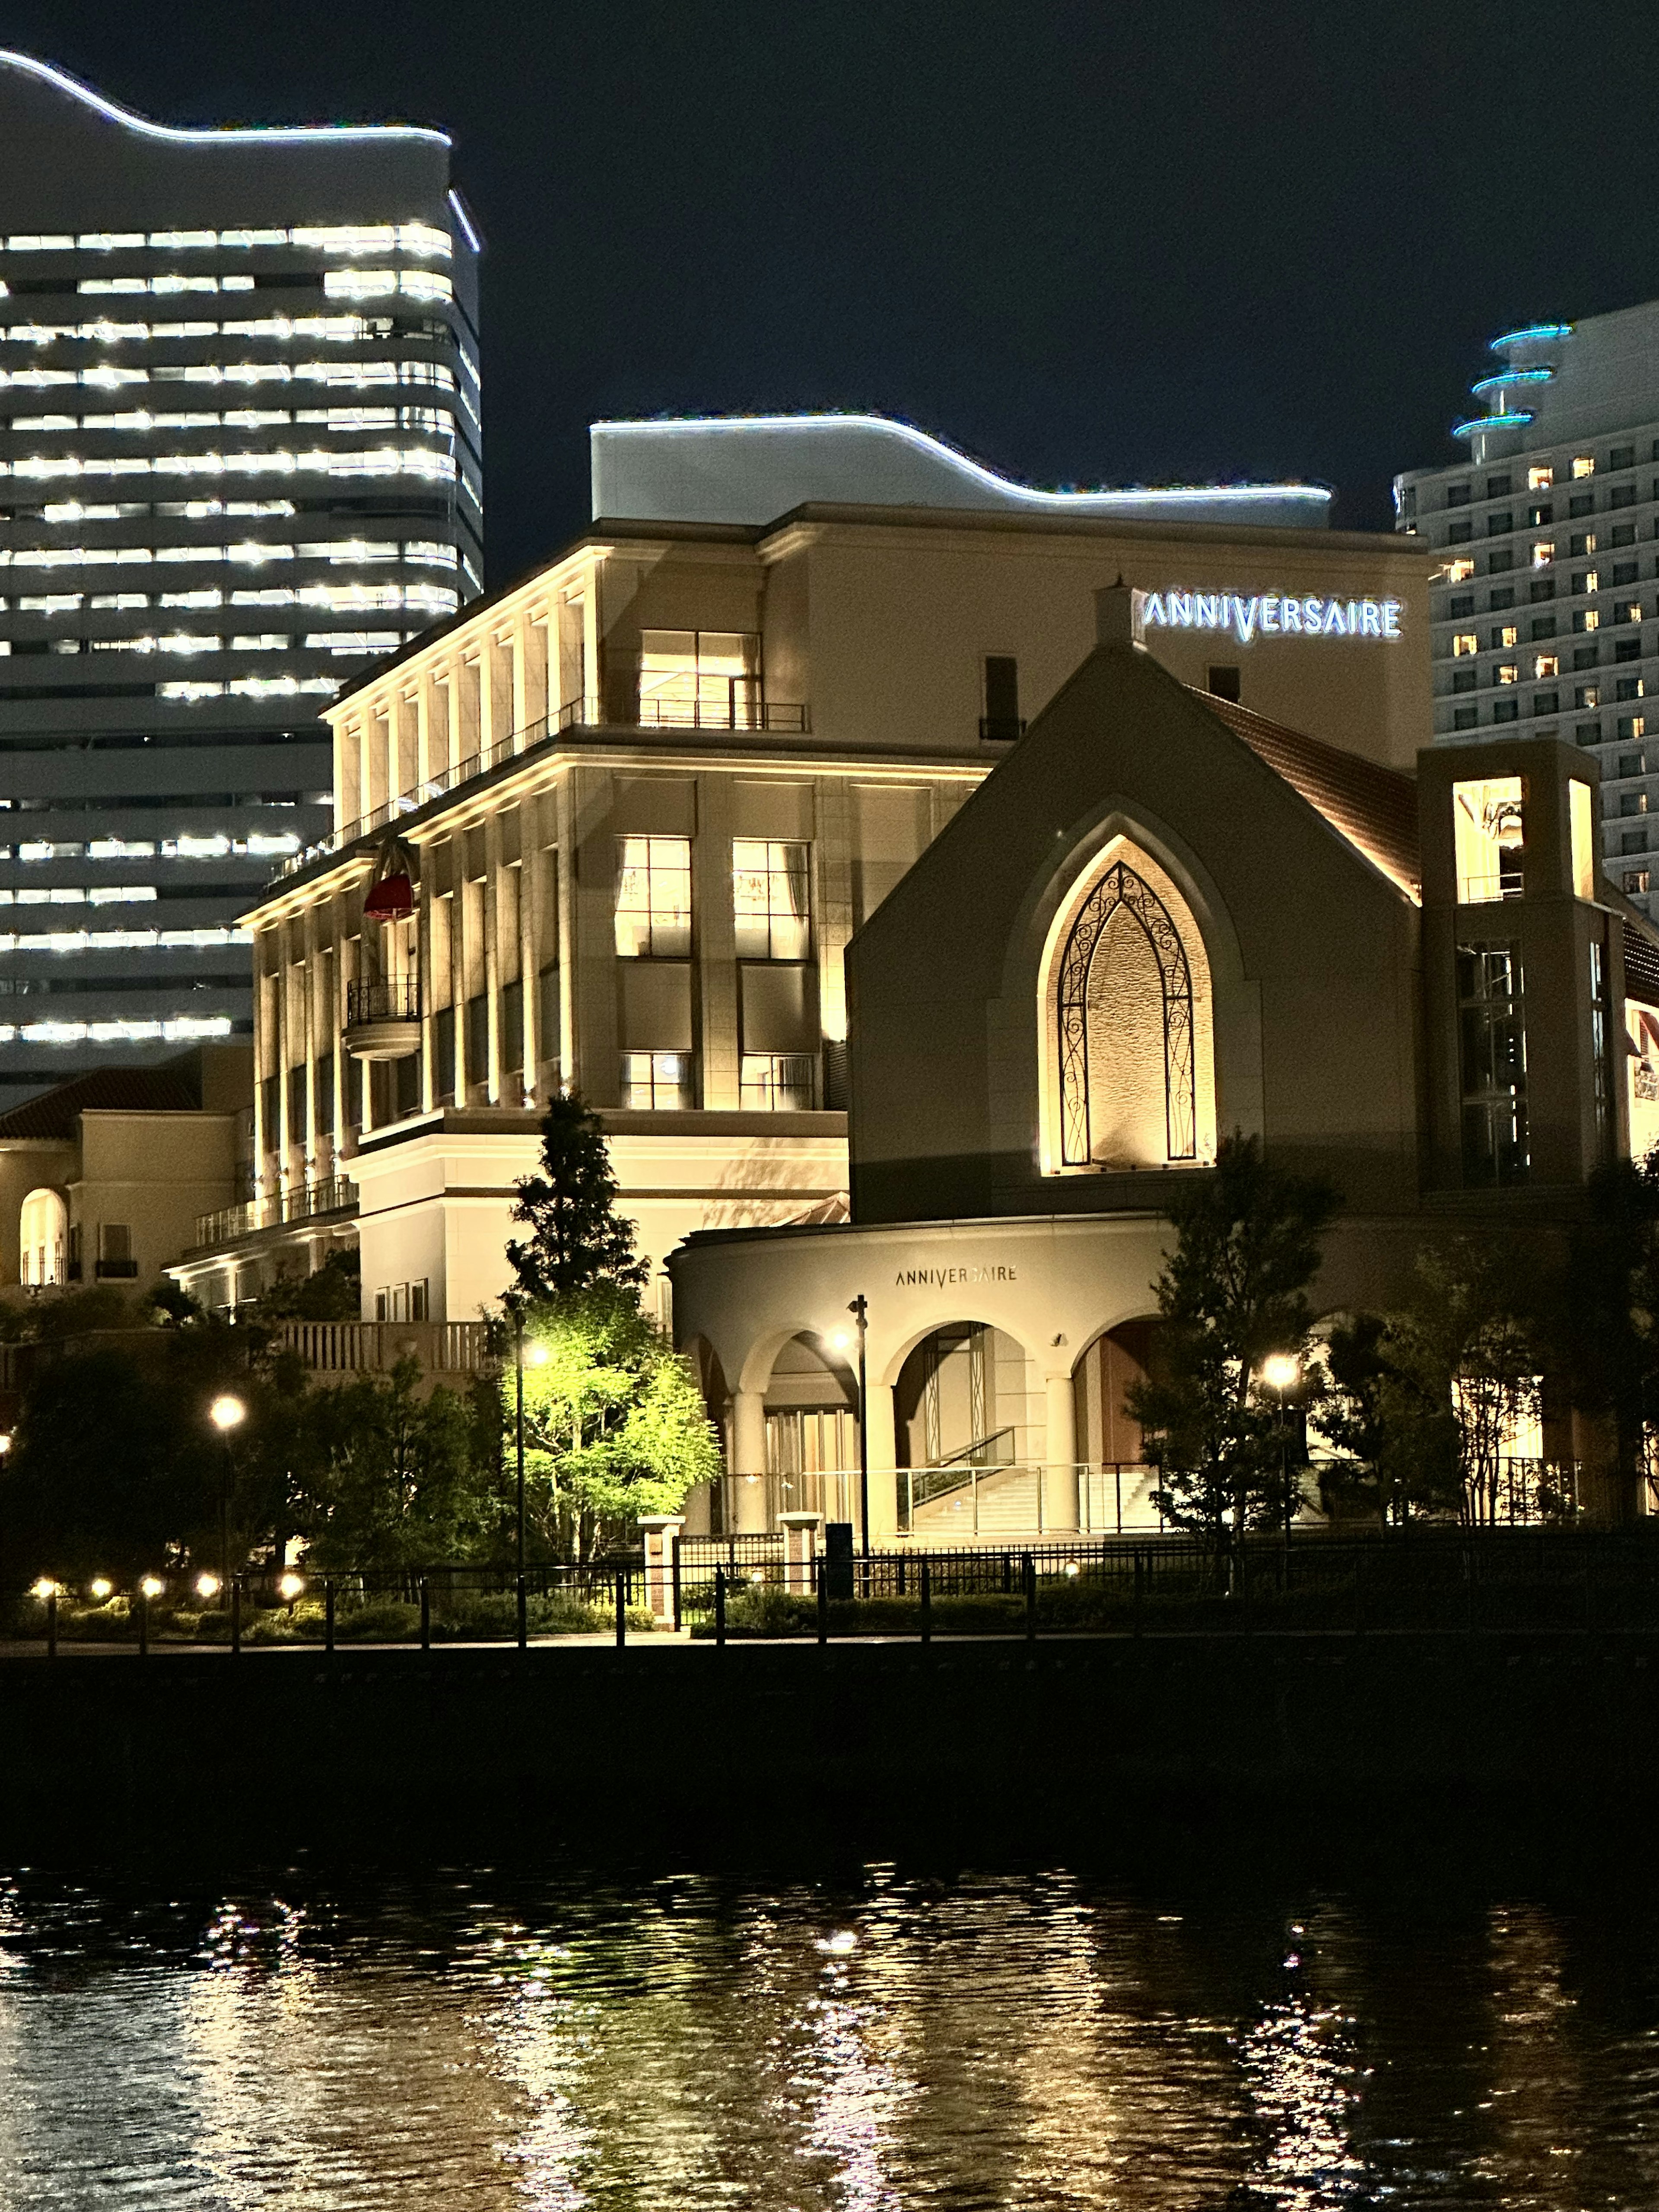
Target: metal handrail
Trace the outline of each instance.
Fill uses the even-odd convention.
[[[218,1244],[258,1230],[357,1209],[357,1187],[346,1176],[336,1176],[261,1199],[252,1199],[197,1217],[195,1250]]]
[[[347,984],[346,990],[346,1026],[392,1021],[419,1022],[422,1012],[419,975],[411,975]]]

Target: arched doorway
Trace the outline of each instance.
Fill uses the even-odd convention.
[[[931,1330],[913,1346],[902,1365],[894,1391],[899,1528],[943,1543],[1007,1531],[1028,1531],[1040,1527],[1046,1412],[1043,1384],[1024,1346],[1006,1332],[985,1323],[963,1319]]]
[[[1074,1369],[1078,1454],[1084,1470],[1079,1516],[1084,1528],[1097,1534],[1120,1534],[1161,1527],[1161,1520],[1151,1495],[1157,1486],[1157,1473],[1146,1462],[1141,1428],[1123,1402],[1133,1384],[1146,1378],[1153,1363],[1160,1318],[1153,1316],[1131,1319],[1103,1333],[1088,1346]]]
[[[20,1254],[19,1280],[24,1285],[36,1287],[63,1283],[67,1279],[68,1220],[65,1202],[58,1192],[44,1187],[31,1190],[23,1200],[20,1215]]]

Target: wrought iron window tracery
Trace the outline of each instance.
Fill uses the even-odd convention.
[[[1120,908],[1126,908],[1143,932],[1158,963],[1163,1001],[1167,1158],[1193,1159],[1196,1154],[1192,987],[1189,964],[1176,922],[1155,892],[1133,870],[1120,861],[1107,871],[1085,899],[1066,939],[1059,970],[1058,1009],[1062,1162],[1067,1167],[1091,1164],[1091,1137],[1088,1003],[1091,970],[1107,928]]]

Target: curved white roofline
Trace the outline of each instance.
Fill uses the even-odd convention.
[[[682,434],[704,436],[726,431],[820,431],[827,428],[848,428],[899,438],[919,452],[1004,500],[1058,511],[1095,511],[1141,503],[1212,505],[1218,499],[1328,504],[1334,494],[1328,488],[1295,483],[1113,488],[1084,491],[1049,491],[1022,484],[988,468],[936,437],[898,419],[874,414],[828,412],[598,421],[591,428],[607,435],[635,433],[657,437]]]
[[[350,140],[409,137],[450,147],[448,135],[431,128],[400,125],[259,126],[224,125],[203,128],[181,128],[161,125],[118,106],[58,68],[21,52],[0,48],[0,64],[33,75],[83,102],[96,112],[139,134],[173,143],[219,145],[252,141],[280,143],[305,143],[319,139]]]

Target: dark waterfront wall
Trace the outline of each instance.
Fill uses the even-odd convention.
[[[922,1806],[946,1792],[963,1799],[1100,1802],[1162,1790],[1246,1790],[1370,1800],[1430,1788],[1626,1797],[1648,1788],[1654,1771],[1659,1636],[1650,1634],[1297,1636],[1263,1635],[963,1643],[552,1650],[242,1653],[11,1656],[0,1662],[0,1820],[85,1804],[127,1818],[149,1808],[179,1818],[206,1793],[245,1792],[249,1804],[454,1808],[465,1797],[537,1801],[554,1814],[837,1800]]]

